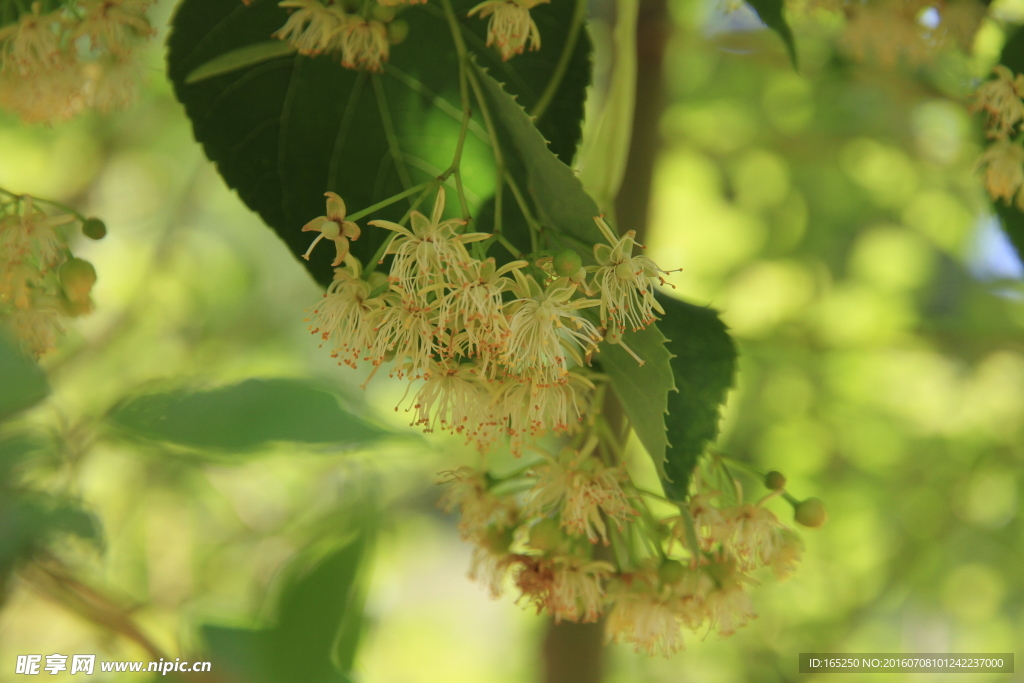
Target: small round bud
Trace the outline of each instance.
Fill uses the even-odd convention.
[[[395,9],[390,6],[386,6],[379,3],[376,3],[372,10],[373,18],[382,22],[389,22],[393,20],[395,16]]]
[[[104,222],[98,218],[92,217],[83,222],[82,228],[83,234],[87,237],[94,240],[100,240],[108,233]]]
[[[566,249],[555,254],[553,261],[553,268],[556,274],[563,277],[570,277],[577,274],[582,264],[581,258],[574,250]]]
[[[530,528],[529,534],[529,545],[538,550],[547,552],[556,550],[561,544],[564,539],[564,536],[557,521],[550,518],[545,518]]]
[[[827,512],[824,504],[822,500],[813,496],[797,504],[794,511],[794,518],[797,523],[807,527],[814,528],[820,527],[826,522],[827,516]]]
[[[403,20],[398,20],[387,24],[388,41],[393,45],[397,45],[403,42],[407,37],[409,33],[409,26],[407,22]]]
[[[59,272],[61,287],[67,299],[72,302],[81,304],[88,302],[91,291],[97,279],[96,272],[92,264],[85,260],[73,257],[62,265]]]
[[[513,533],[511,529],[500,529],[492,524],[487,530],[481,544],[485,548],[494,553],[500,553],[507,552],[513,540]]]
[[[570,276],[569,279],[573,282],[577,284],[585,284],[587,272],[585,268],[581,266],[576,273]]]
[[[768,489],[775,490],[781,490],[785,488],[787,481],[785,476],[781,472],[775,471],[770,471],[765,475],[764,484]]]
[[[658,569],[659,578],[663,584],[670,585],[678,584],[684,577],[687,571],[684,565],[675,560],[665,560]]]

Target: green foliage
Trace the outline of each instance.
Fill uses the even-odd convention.
[[[0,440],[0,598],[11,573],[18,564],[61,535],[68,534],[92,541],[99,541],[100,535],[98,521],[73,501],[42,493],[30,491],[16,484],[15,468],[27,460],[39,448],[39,444],[26,437],[19,436]]]
[[[250,451],[278,442],[333,445],[339,447],[352,447],[368,444],[383,437],[388,433],[342,409],[336,396],[311,382],[292,379],[252,379],[234,385],[208,390],[183,389],[139,395],[121,402],[112,409],[107,419],[129,436],[191,448],[238,452]]]
[[[676,391],[668,394],[668,416],[666,420],[668,444],[663,474],[663,487],[670,498],[681,500],[687,498],[691,474],[706,446],[718,437],[720,409],[733,382],[736,368],[737,350],[724,325],[713,309],[697,306],[672,298],[662,296],[658,299],[666,311],[659,325],[668,337],[666,347],[672,355],[671,365]]]
[[[784,42],[793,67],[797,68],[799,64],[796,49],[795,38],[789,24],[783,15],[784,3],[780,0],[747,0],[748,4],[754,9],[763,23],[778,34]]]
[[[498,82],[490,74],[478,69],[477,73],[487,106],[491,110],[507,170],[516,179],[518,187],[528,195],[535,218],[555,241],[567,236],[589,246],[603,239],[593,220],[600,212],[595,202],[584,190],[581,182],[570,168],[548,151],[544,138],[520,103]]]
[[[48,395],[50,390],[45,373],[34,361],[21,352],[15,344],[4,334],[0,331],[0,378],[4,378],[0,385],[0,422],[36,404]]]
[[[365,565],[373,540],[373,529],[371,520],[364,519],[356,534],[325,553],[314,545],[298,555],[284,571],[282,585],[277,603],[275,625],[261,629],[242,629],[207,625],[203,629],[203,635],[214,665],[252,683],[292,683],[298,679],[306,683],[345,683],[352,667],[364,621]]]
[[[660,476],[665,477],[666,453],[668,446],[665,417],[669,409],[668,398],[675,385],[670,365],[671,354],[665,346],[666,339],[657,325],[652,325],[639,332],[626,331],[622,336],[622,343],[626,345],[644,361],[642,366],[622,345],[603,344],[598,359],[602,368],[610,377],[612,386],[638,437],[657,467]]]
[[[433,3],[402,9],[399,17],[409,25],[408,38],[394,47],[383,75],[344,69],[333,56],[285,55],[190,84],[185,81],[198,69],[213,70],[241,50],[255,50],[284,24],[289,14],[273,0],[258,0],[248,6],[234,0],[185,0],[177,9],[168,46],[169,73],[177,95],[192,120],[196,137],[229,185],[286,241],[294,254],[303,255],[312,240],[299,229],[311,219],[324,213],[324,191],[335,191],[344,197],[350,211],[361,210],[441,173],[450,164],[462,120],[457,54],[448,23],[440,6]],[[465,17],[474,1],[458,0],[454,3],[462,37],[481,62],[500,75],[526,106],[535,106],[549,83],[567,38],[573,7],[569,2],[538,6],[531,12],[544,36],[544,49],[502,63],[494,51],[484,46],[487,21]],[[584,34],[577,42],[561,84],[538,125],[560,158],[571,161],[579,139],[585,90],[589,82],[589,43]],[[495,175],[484,121],[475,113],[462,158],[467,195],[476,206],[494,190]],[[316,250],[306,266],[319,282],[331,281],[330,250]],[[384,231],[366,230],[352,251],[365,262],[385,238]],[[408,206],[400,202],[374,213],[374,218],[398,221]]]

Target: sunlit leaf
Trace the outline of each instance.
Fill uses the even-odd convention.
[[[461,121],[461,105],[456,51],[449,26],[440,3],[398,7],[398,19],[408,24],[408,37],[393,47],[384,73],[374,75],[342,68],[333,54],[310,57],[292,54],[264,61],[189,84],[189,75],[213,61],[265,43],[286,21],[289,13],[274,0],[256,0],[247,6],[237,0],[185,0],[178,6],[168,44],[169,73],[177,94],[192,122],[195,135],[230,187],[282,237],[296,256],[303,254],[312,240],[299,230],[309,220],[325,213],[324,191],[337,191],[345,200],[351,214],[440,174],[451,162]],[[496,51],[485,46],[486,20],[465,16],[476,0],[453,0],[467,48],[502,77],[528,107],[537,103],[554,73],[568,35],[573,3],[542,4],[531,11],[543,37],[543,48],[502,63]],[[589,67],[590,45],[584,32],[576,44],[561,83],[538,125],[562,160],[572,160],[579,138]],[[493,192],[495,177],[493,156],[481,116],[475,111],[463,157],[463,176],[471,208],[477,206]],[[333,249],[316,249],[306,267],[322,284],[331,280]],[[366,261],[385,237],[384,230],[366,229],[352,252]],[[374,219],[398,220],[410,206],[407,200],[374,212]],[[450,212],[458,203],[449,201]]]
[[[600,212],[594,200],[586,193],[580,180],[570,168],[549,151],[545,139],[522,106],[493,76],[498,74],[477,69],[477,74],[485,99],[493,117],[503,149],[507,155],[505,162],[509,171],[529,198],[536,219],[545,227],[570,235],[587,247],[603,239],[593,220]],[[515,200],[507,191],[505,201],[511,203]]]
[[[9,417],[36,404],[48,395],[49,387],[45,373],[33,360],[21,352],[13,341],[0,332],[0,421]]]
[[[719,431],[720,409],[734,380],[737,354],[736,347],[716,311],[659,295],[659,299],[666,312],[658,324],[668,338],[666,345],[672,355],[671,368],[676,390],[668,395],[667,435],[669,444],[666,454],[663,481],[666,493],[673,499],[681,500],[686,498],[693,469],[708,443],[716,439]]]
[[[666,339],[657,325],[652,325],[639,332],[626,331],[623,336],[623,343],[645,362],[641,366],[622,345],[602,344],[600,353],[597,357],[604,372],[610,376],[612,386],[632,424],[633,429],[655,464],[660,475],[664,478],[668,443],[666,435],[666,415],[669,409],[669,392],[674,389],[673,374],[670,365],[670,354],[665,343]]]
[[[113,408],[108,417],[109,421],[129,435],[190,448],[211,449],[235,452],[251,450],[277,442],[286,442],[354,447],[372,442],[386,436],[386,432],[343,409],[336,396],[311,382],[292,379],[252,379],[235,385],[207,390],[181,389],[132,397],[123,401]]]

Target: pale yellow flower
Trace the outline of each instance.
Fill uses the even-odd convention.
[[[112,53],[122,55],[133,47],[139,38],[146,38],[156,35],[144,12],[153,4],[151,0],[82,0],[78,6],[83,18],[74,26],[73,33],[75,37],[88,37],[94,49],[104,49]]]
[[[378,72],[383,71],[383,63],[388,61],[390,46],[385,25],[379,21],[363,19],[359,17],[349,17],[340,30],[338,40],[342,54],[342,65],[347,68]]]
[[[1008,68],[1000,64],[994,67],[995,78],[984,81],[976,90],[971,108],[975,111],[984,110],[989,116],[988,133],[990,137],[1007,138],[1024,118],[1024,102],[1021,98],[1024,93],[1024,74],[1014,75]]]
[[[324,238],[334,241],[336,245],[336,257],[331,265],[335,267],[341,265],[349,251],[349,239],[357,240],[361,233],[357,224],[351,221],[345,220],[347,213],[346,206],[343,199],[334,192],[326,192],[327,202],[327,215],[315,218],[307,223],[302,229],[303,232],[310,231],[316,231],[321,233],[313,242],[302,257],[307,260],[317,244]]]
[[[569,373],[565,382],[557,385],[539,383],[535,381],[519,381],[512,379],[501,382],[494,386],[494,413],[504,431],[511,436],[511,449],[517,455],[521,452],[525,438],[539,436],[549,432],[572,432],[578,429],[589,410],[595,385],[576,373]]]
[[[579,451],[568,448],[562,450],[557,457],[540,448],[533,449],[544,456],[546,462],[533,469],[538,479],[529,495],[527,509],[535,514],[543,515],[553,510],[559,513],[562,527],[571,534],[578,536],[585,535],[592,544],[601,541],[608,545],[607,529],[601,513],[622,528],[624,523],[639,515],[630,502],[622,484],[630,480],[623,466],[608,467],[593,454],[599,440],[593,436]]]
[[[482,240],[491,236],[486,233],[457,234],[457,230],[466,223],[461,219],[442,220],[445,203],[445,188],[439,188],[430,219],[417,211],[413,211],[410,216],[411,229],[389,221],[379,220],[372,221],[368,224],[396,232],[385,253],[395,255],[390,271],[390,278],[409,292],[418,292],[432,285],[446,281],[448,268],[464,269],[470,266],[471,259],[465,248],[465,244]]]
[[[302,54],[313,55],[340,47],[337,37],[347,23],[347,17],[338,5],[325,6],[320,0],[281,0],[279,7],[293,9],[284,26],[272,36],[289,43]]]
[[[487,447],[496,438],[498,423],[492,412],[490,393],[475,364],[464,363],[460,365],[433,364],[423,384],[413,399],[414,424],[423,426],[427,432],[439,428],[444,431],[464,435],[466,439]]]
[[[684,649],[684,641],[675,599],[661,596],[634,584],[632,589],[623,587],[613,594],[614,604],[608,615],[606,623],[606,639],[611,642],[624,642],[633,644],[636,652],[643,652],[651,656],[659,653],[667,657],[672,654]]]
[[[541,46],[541,37],[536,23],[530,15],[530,9],[549,0],[487,0],[470,9],[469,16],[477,14],[482,18],[490,16],[486,46],[496,46],[504,61],[517,54],[521,54],[525,49],[538,50]]]
[[[376,316],[368,356],[376,366],[393,357],[397,363],[391,374],[412,379],[429,377],[434,358],[439,356],[441,351],[436,335],[436,305],[419,304],[394,284],[392,290],[382,295],[381,299],[385,304]]]
[[[503,312],[502,293],[511,281],[504,276],[508,273],[528,265],[526,261],[514,261],[496,269],[494,258],[483,261],[470,260],[464,267],[448,269],[449,280],[445,283],[447,290],[441,300],[439,311],[440,325],[456,332],[446,343],[451,356],[478,358],[484,363],[505,350],[510,332],[508,322]]]
[[[628,326],[635,331],[645,328],[656,320],[654,310],[664,315],[664,310],[654,297],[653,288],[655,280],[666,283],[659,273],[665,273],[649,257],[642,255],[632,256],[633,247],[640,246],[635,240],[635,231],[627,231],[621,238],[617,238],[602,218],[596,216],[595,221],[610,244],[596,244],[593,249],[597,266],[594,270],[594,285],[600,292],[600,316],[603,325],[615,325],[622,331]]]
[[[340,358],[347,365],[354,368],[369,346],[374,327],[374,317],[383,304],[370,298],[371,288],[369,283],[361,277],[361,264],[350,254],[346,259],[347,268],[336,268],[334,278],[323,296],[323,300],[311,309],[310,332],[321,335],[323,340],[332,342],[332,356]]]
[[[1018,204],[1023,204],[1019,192],[1024,184],[1024,148],[1021,144],[1004,139],[996,141],[987,148],[978,161],[978,167],[985,170],[984,179],[986,188],[993,199],[1002,199],[1009,204],[1017,195]]]
[[[487,473],[464,466],[454,470],[442,471],[439,483],[446,487],[439,501],[439,506],[445,511],[450,513],[458,509],[461,515],[459,526],[460,533],[464,539],[486,540],[493,530],[504,530],[514,526],[517,518],[517,511],[513,500],[490,493]]]

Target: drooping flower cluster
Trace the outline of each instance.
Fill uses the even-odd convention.
[[[53,122],[69,119],[89,107],[105,112],[126,107],[136,99],[141,72],[136,55],[137,48],[143,40],[155,34],[144,14],[154,0],[71,0],[55,10],[44,12],[40,2],[13,4],[27,6],[14,22],[0,27],[0,107],[16,113],[27,122]]]
[[[15,336],[27,351],[38,356],[53,348],[63,330],[62,319],[83,315],[92,310],[90,292],[96,280],[95,270],[89,262],[72,255],[59,228],[77,221],[78,217],[65,213],[49,214],[41,209],[38,201],[29,196],[7,196],[0,192],[0,324]],[[88,223],[99,223],[94,219],[86,222],[87,233],[92,226]]]
[[[1015,201],[1020,210],[1024,210],[1024,146],[1015,136],[1020,131],[1024,113],[1024,74],[1014,74],[1002,64],[994,67],[994,77],[982,83],[975,92],[972,110],[985,112],[987,116],[986,134],[993,141],[982,154],[977,163],[978,169],[984,171],[985,185],[992,199],[1001,199],[1008,204]]]
[[[530,14],[530,10],[537,5],[548,2],[548,0],[486,0],[469,10],[469,16],[477,15],[481,18],[489,17],[488,26],[487,47],[495,46],[501,54],[503,60],[508,60],[515,55],[520,54],[526,49],[537,50],[541,48],[541,38],[538,26]]]
[[[418,426],[458,433],[485,449],[502,434],[511,435],[513,450],[520,452],[525,439],[549,432],[571,433],[579,429],[590,408],[593,387],[587,366],[607,327],[644,327],[654,321],[652,310],[660,310],[651,293],[659,268],[644,256],[632,257],[633,234],[616,241],[606,223],[596,219],[615,246],[599,245],[595,248],[596,265],[581,267],[579,257],[561,275],[552,256],[542,256],[533,263],[519,259],[499,267],[493,258],[476,258],[467,248],[491,237],[488,233],[466,233],[463,219],[444,219],[445,192],[439,189],[431,217],[412,211],[409,227],[380,219],[368,224],[392,232],[385,254],[392,257],[388,277],[365,276],[363,267],[349,252],[349,241],[360,238],[360,227],[345,218],[347,209],[339,195],[328,193],[327,214],[309,222],[302,230],[320,232],[309,251],[324,238],[336,242],[335,277],[322,302],[312,310],[312,331],[321,335],[339,361],[354,367],[362,360],[376,367],[393,360],[391,375],[422,381],[407,407]],[[582,313],[589,308],[601,309],[595,320]],[[588,297],[592,285],[601,293],[599,298]]]
[[[470,574],[498,597],[507,583],[519,591],[519,600],[558,621],[593,622],[606,615],[606,636],[609,641],[632,643],[638,652],[670,654],[684,647],[684,630],[713,629],[725,637],[756,617],[748,590],[758,583],[750,573],[766,566],[783,579],[798,565],[803,544],[764,504],[782,490],[755,504],[738,499],[725,505],[724,496],[705,487],[700,476],[695,477],[695,490],[676,516],[656,517],[621,466],[607,463],[614,450],[592,434],[554,455],[538,449],[543,458],[519,472],[501,478],[466,467],[444,473],[442,506],[446,511],[461,511],[460,534],[475,545]],[[801,520],[799,503],[797,519],[813,527],[821,522],[805,514]],[[740,497],[737,482],[729,486]]]
[[[340,54],[341,64],[347,68],[379,72],[389,57],[390,44],[387,26],[381,21],[347,13],[339,2],[331,0],[281,0],[278,6],[292,10],[286,23],[273,36],[289,43],[301,54],[312,55],[327,53]]]

